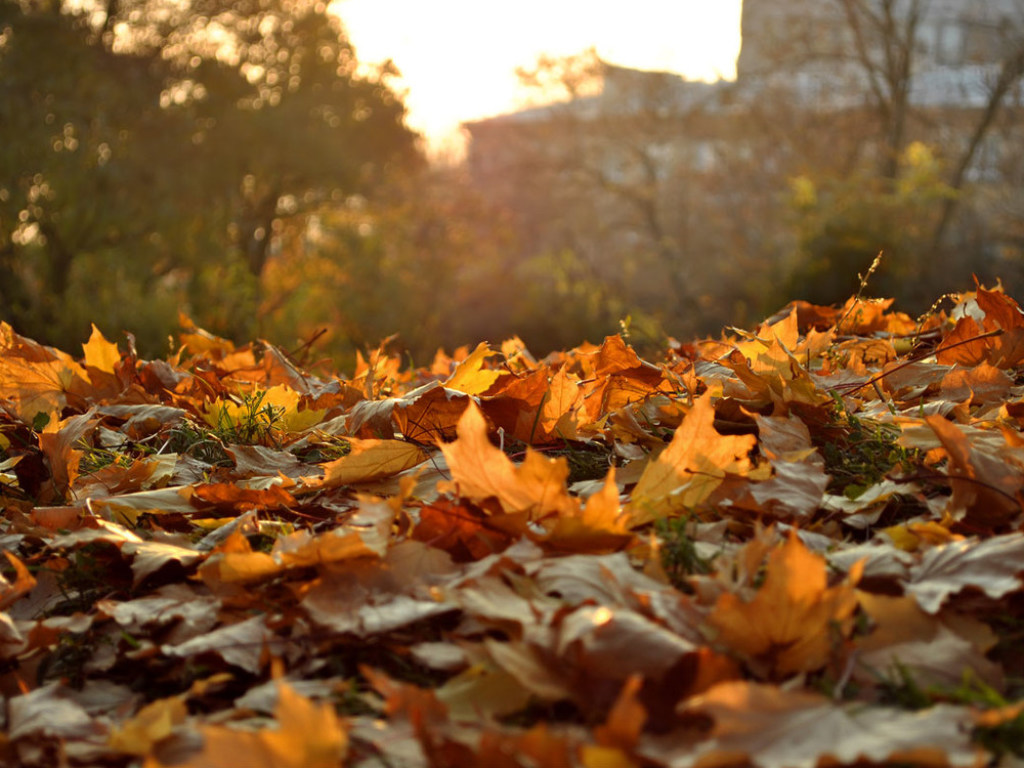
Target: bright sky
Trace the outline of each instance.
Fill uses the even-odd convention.
[[[391,58],[402,73],[410,126],[425,133],[435,151],[453,138],[460,122],[510,111],[523,102],[524,93],[515,76],[516,67],[531,67],[539,54],[566,55],[578,53],[593,46],[604,60],[624,66],[676,72],[693,79],[733,78],[740,40],[741,0],[556,0],[335,0],[331,8],[341,16],[360,61],[373,64]]]

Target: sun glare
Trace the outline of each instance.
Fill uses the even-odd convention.
[[[529,67],[540,54],[570,55],[594,46],[603,59],[623,66],[676,72],[692,79],[710,80],[734,77],[740,39],[740,0],[635,0],[627,6],[614,0],[522,0],[516,3],[481,3],[477,0],[334,0],[331,9],[341,17],[361,62],[376,63],[391,58],[403,75],[398,87],[405,89],[410,125],[423,132],[434,150],[454,141],[460,122],[510,111],[523,102],[524,95],[515,74],[516,67]]]

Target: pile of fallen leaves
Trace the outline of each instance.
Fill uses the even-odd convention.
[[[168,360],[145,361],[94,332],[79,359],[0,328],[0,764],[38,766],[534,766],[538,768],[751,765],[773,768],[878,763],[974,767],[1024,751],[1024,506],[1024,313],[1007,294],[980,288],[916,322],[884,302],[854,298],[839,310],[796,302],[752,332],[731,330],[719,339],[668,346],[658,360],[645,361],[619,336],[536,361],[518,340],[437,357],[429,368],[409,370],[382,349],[361,359],[352,378],[309,372],[269,343],[239,347],[191,327]]]

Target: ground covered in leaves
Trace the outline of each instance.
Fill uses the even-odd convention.
[[[980,288],[915,321],[881,301],[853,299],[840,309],[794,303],[755,330],[668,348],[645,361],[620,336],[537,361],[517,340],[437,357],[429,368],[409,370],[382,349],[362,360],[351,378],[308,370],[268,343],[237,348],[194,327],[180,334],[177,354],[147,362],[94,331],[80,358],[37,344],[0,324],[0,764],[35,766],[534,766],[538,768],[750,765],[773,768],[892,763],[937,766],[1011,765],[1024,750],[1024,315],[1012,297]]]

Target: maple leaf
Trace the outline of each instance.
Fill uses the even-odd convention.
[[[498,371],[485,368],[484,364],[487,358],[496,355],[487,343],[480,343],[473,352],[464,360],[460,362],[449,378],[443,383],[446,388],[472,395],[478,395],[487,391],[502,374]]]
[[[577,503],[568,493],[565,484],[569,472],[567,462],[562,458],[552,460],[535,451],[528,449],[523,463],[518,466],[489,441],[486,421],[476,403],[471,403],[458,422],[457,438],[454,442],[440,444],[452,477],[452,485],[459,495],[479,504],[494,500],[505,513],[525,512],[536,518],[575,511]]]
[[[418,396],[403,398],[396,403],[393,413],[393,418],[395,425],[405,439],[420,444],[433,444],[442,439],[449,439],[454,436],[457,422],[466,408],[470,398],[454,390],[439,386],[433,388]]]
[[[547,533],[540,539],[546,547],[563,552],[584,552],[595,554],[624,548],[632,542],[634,538],[628,527],[629,517],[622,510],[613,466],[609,472],[600,490],[588,497],[585,506],[581,509],[545,519],[542,523]]]
[[[931,615],[937,613],[945,601],[962,590],[971,587],[981,591],[993,599],[999,599],[1022,588],[1024,582],[1021,575],[1024,571],[1024,534],[1014,533],[982,540],[972,539],[952,542],[926,550],[918,563],[911,568],[904,589],[915,598],[923,610]]]
[[[418,522],[413,531],[413,538],[449,553],[456,562],[467,562],[481,559],[487,555],[503,550],[510,544],[512,533],[491,524],[490,516],[476,509],[442,498],[420,509]]]
[[[537,425],[540,431],[540,439],[555,439],[572,440],[578,438],[577,425],[573,411],[581,399],[579,380],[567,372],[563,366],[551,378],[538,417]]]
[[[99,421],[91,409],[88,413],[74,416],[59,422],[49,422],[39,439],[40,448],[49,460],[52,475],[53,489],[56,496],[63,499],[69,487],[76,479],[79,473],[78,467],[83,454],[81,442],[85,436],[93,430]]]
[[[397,440],[388,440],[345,438],[351,447],[350,452],[338,459],[321,464],[324,474],[322,478],[303,478],[301,482],[304,489],[319,490],[375,480],[391,476],[417,465],[424,459],[423,451],[417,446],[408,442]]]
[[[0,398],[6,398],[12,402],[15,414],[27,425],[33,425],[37,417],[45,416],[48,422],[56,422],[62,410],[73,400],[78,401],[70,394],[89,387],[86,371],[68,355],[37,343],[19,335],[5,322],[0,322]]]
[[[972,444],[962,430],[941,416],[925,416],[925,421],[938,438],[949,457],[949,481],[953,491],[947,509],[953,517],[984,528],[994,528],[1019,516],[1022,509],[1021,492],[1024,487],[1024,470],[1001,457],[984,450],[981,446]]]
[[[840,637],[848,635],[852,628],[852,615],[857,606],[857,599],[852,584],[858,580],[861,566],[852,568],[846,583],[828,588],[825,559],[809,551],[794,531],[783,545],[769,553],[764,581],[752,600],[745,601],[732,592],[720,596],[707,622],[715,629],[715,639],[747,660],[752,669],[762,676],[782,678],[797,672],[812,671],[824,667],[833,656],[837,629]]]
[[[765,508],[805,517],[815,512],[821,504],[830,479],[824,470],[825,462],[812,445],[810,433],[804,422],[792,415],[788,417],[767,417],[755,415],[758,432],[760,450],[770,461],[774,471],[774,478],[752,485],[751,495],[758,504]]]
[[[620,336],[608,336],[601,347],[585,361],[584,370],[589,381],[580,397],[583,415],[588,423],[597,423],[607,414],[617,411],[651,396],[660,391],[665,384],[665,374],[661,369],[641,360],[633,349],[627,346]]]
[[[630,514],[630,526],[635,527],[670,514],[695,507],[708,497],[723,481],[727,473],[742,474],[750,468],[748,454],[756,443],[756,437],[748,435],[721,436],[713,427],[714,411],[710,394],[705,394],[696,401],[667,448],[648,464],[633,491],[628,509]]]
[[[594,731],[599,743],[624,749],[633,749],[647,719],[647,713],[637,699],[643,680],[640,675],[631,675],[626,681],[604,724]]]
[[[86,366],[104,373],[113,374],[116,366],[120,361],[121,355],[116,344],[110,343],[93,323],[92,330],[88,343],[83,344],[84,362]]]
[[[973,366],[986,361],[998,368],[1010,368],[1024,360],[1024,314],[1012,298],[1001,292],[989,291],[979,287],[976,293],[975,302],[983,317],[980,321],[970,314],[961,317],[952,331],[946,335],[936,352],[938,363]]]
[[[115,751],[144,757],[150,754],[156,744],[171,735],[175,727],[185,722],[187,715],[187,706],[182,697],[177,696],[153,701],[141,709],[134,717],[112,730],[108,740],[109,746]]]
[[[143,768],[230,768],[241,765],[257,768],[338,768],[348,751],[348,730],[329,704],[316,704],[299,694],[285,682],[278,681],[278,705],[274,714],[277,727],[268,727],[256,732],[217,725],[202,726],[199,730],[203,743],[201,751],[182,762],[166,764],[154,757],[147,758]]]
[[[971,404],[984,404],[1004,400],[1014,382],[1009,376],[998,368],[983,362],[975,367],[968,369],[954,368],[942,378],[940,386],[942,399]]]
[[[680,705],[683,714],[698,714],[714,720],[709,739],[695,744],[683,742],[676,750],[668,739],[657,749],[640,748],[640,753],[682,767],[734,764],[742,761],[758,768],[814,768],[826,761],[849,765],[864,761],[875,763],[906,763],[922,766],[977,766],[982,756],[970,743],[971,710],[941,704],[919,713],[883,707],[866,708],[856,705],[842,705],[814,692],[785,691],[771,685],[747,682],[726,682]]]
[[[11,583],[0,573],[0,610],[4,610],[30,591],[36,586],[36,580],[22,561],[12,553],[5,550],[4,554],[16,574],[15,583]]]
[[[855,639],[858,665],[852,676],[861,684],[872,685],[883,679],[900,686],[909,674],[920,687],[939,686],[957,687],[969,674],[998,690],[1003,684],[1001,669],[984,655],[999,640],[984,624],[968,617],[955,617],[948,624],[938,617],[927,615],[911,596],[897,597],[858,592],[858,601],[871,621],[872,629],[869,635]]]

